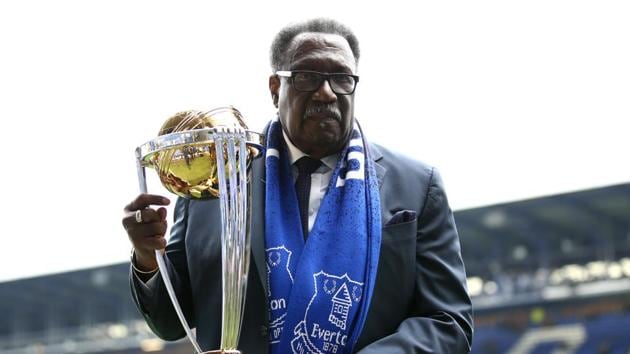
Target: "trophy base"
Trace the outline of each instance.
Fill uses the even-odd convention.
[[[238,350],[232,349],[219,349],[221,350],[217,350],[207,351],[200,354],[242,354],[242,352]]]

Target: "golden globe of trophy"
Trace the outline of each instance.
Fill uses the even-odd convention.
[[[183,314],[167,272],[164,260],[164,250],[156,250],[156,256],[162,277],[175,310],[188,337],[197,353],[240,353],[237,348],[244,307],[249,264],[250,242],[249,232],[250,216],[248,205],[250,192],[248,187],[251,161],[262,154],[263,145],[263,135],[248,130],[239,111],[233,107],[223,107],[207,111],[186,111],[178,113],[167,120],[161,128],[156,138],[136,148],[138,176],[141,192],[147,193],[146,167],[156,170],[162,185],[169,191],[181,197],[198,200],[219,198],[220,203],[222,230],[222,332],[220,349],[204,352],[200,348]]]

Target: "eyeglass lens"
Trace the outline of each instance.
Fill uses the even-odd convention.
[[[305,73],[301,72],[299,73],[295,73],[293,77],[293,83],[296,89],[302,91],[314,91],[318,89],[326,78],[328,78],[329,83],[333,92],[340,94],[348,94],[353,92],[356,83],[355,80],[352,76],[344,74],[334,74],[326,76],[318,73]]]

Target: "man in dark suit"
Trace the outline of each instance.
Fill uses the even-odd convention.
[[[272,275],[275,233],[270,210],[276,190],[270,191],[270,158],[254,160],[252,168],[252,253],[245,309],[239,347],[244,353],[290,352],[319,353],[468,353],[472,339],[472,312],[456,228],[439,175],[435,169],[379,146],[365,142],[354,124],[354,93],[358,80],[356,73],[359,56],[358,41],[349,29],[333,20],[317,19],[285,27],[274,39],[271,56],[274,72],[269,79],[270,96],[278,110],[278,120],[266,129],[272,131],[277,124],[279,146],[276,158],[287,166],[296,185],[304,180],[299,162],[305,155],[316,162],[307,179],[306,205],[300,205],[296,232],[283,237],[297,237],[304,248],[299,263],[289,273],[296,285],[310,257],[331,256],[315,266],[321,268],[348,256],[332,245],[309,253],[307,245],[332,236],[330,245],[343,244],[345,234],[330,236],[332,227],[324,220],[343,220],[335,226],[343,231],[347,214],[367,215],[368,226],[361,224],[351,244],[358,248],[352,257],[360,271],[354,275],[341,263],[329,265],[331,270],[339,267],[338,276],[328,274],[319,292],[321,298],[327,292],[337,304],[345,305],[337,318],[330,311],[329,321],[316,319],[315,311],[308,312],[316,297],[302,286],[292,293],[305,292],[303,299],[310,300],[300,326],[289,326],[292,311],[300,311],[299,306],[290,304],[281,317],[287,329],[275,334],[270,329],[278,325],[271,300],[285,290]],[[167,295],[162,279],[158,276],[154,250],[166,247],[166,259],[169,273],[189,324],[194,327],[201,347],[207,350],[219,347],[221,322],[221,283],[220,214],[218,201],[198,202],[179,198],[175,207],[175,219],[168,245],[165,240],[166,212],[162,206],[169,202],[161,196],[142,194],[127,206],[123,222],[135,250],[131,278],[133,297],[154,332],[163,339],[174,340],[185,335]],[[367,171],[358,180],[363,192],[380,206],[378,218],[370,222],[369,211],[354,209],[340,197],[338,205],[327,201],[335,190],[349,181],[353,166],[352,155],[366,157],[357,164],[358,171]],[[292,294],[281,301],[303,302],[298,295]],[[306,284],[322,272],[304,275]],[[300,191],[288,193],[294,202],[300,198]],[[371,246],[376,247],[377,253],[369,257]],[[329,307],[319,306],[318,311],[327,313]],[[374,176],[374,186],[370,187],[369,176]],[[285,213],[283,219],[291,219],[291,213]]]

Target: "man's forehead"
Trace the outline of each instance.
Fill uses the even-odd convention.
[[[289,48],[288,52],[291,57],[291,62],[293,62],[309,55],[310,54],[320,52],[333,52],[338,56],[343,57],[349,66],[354,67],[356,66],[355,60],[351,49],[346,39],[340,35],[323,33],[304,32],[294,37]]]

